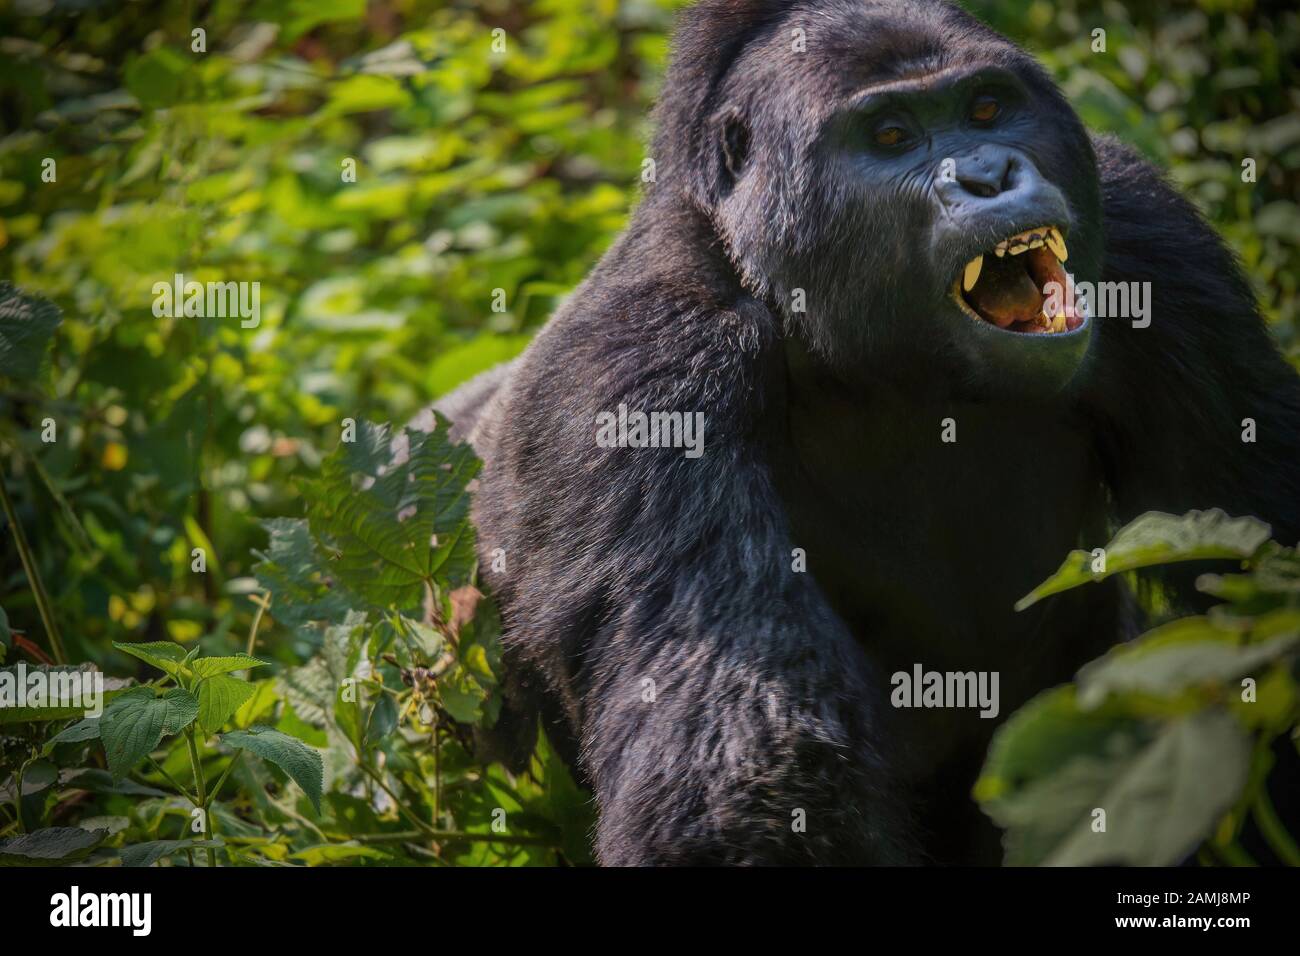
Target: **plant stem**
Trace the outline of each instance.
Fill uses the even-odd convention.
[[[438,716],[434,714],[433,735],[435,774],[434,803],[434,826],[440,824],[442,820],[441,814],[442,798],[442,781],[441,774],[439,722]]]
[[[23,529],[18,520],[6,488],[6,477],[2,462],[0,462],[0,503],[12,530],[16,546],[50,643],[52,653],[56,664],[65,665],[67,658],[60,633],[55,622],[51,604]]]
[[[26,833],[22,810],[23,782],[27,761],[20,764],[15,773],[15,789],[14,806],[17,818],[18,833],[22,835]]]
[[[211,792],[208,798],[208,804],[214,803],[226,779],[239,761],[244,751],[238,750],[218,779]]]
[[[1261,832],[1265,837],[1270,847],[1277,855],[1282,862],[1289,866],[1300,866],[1300,849],[1278,816],[1265,787],[1261,786],[1253,805],[1254,815]]]
[[[408,808],[397,794],[392,791],[379,773],[368,765],[365,761],[358,759],[358,765],[369,777],[375,781],[394,802],[399,811],[405,816],[428,838],[432,839],[436,830],[418,817]]]
[[[1258,864],[1235,840],[1225,844],[1215,845],[1215,849],[1230,866],[1239,867],[1254,867]]]
[[[255,648],[256,639],[262,617],[271,602],[272,593],[268,591],[264,599],[251,598],[257,606],[257,610],[251,624],[246,650],[247,656],[252,656]],[[245,677],[248,676],[249,671],[245,671]]]
[[[434,830],[429,833],[422,831],[398,831],[387,833],[353,834],[346,839],[364,843],[413,842],[432,837],[439,840],[496,843],[514,845],[529,845],[555,847],[553,842],[542,837],[518,836],[489,833],[474,833],[459,831]]]
[[[203,817],[203,828],[200,838],[204,842],[210,839],[209,832],[211,826],[207,803],[206,787],[197,746],[195,734],[192,727],[187,727],[184,732],[187,742],[193,771],[197,798],[197,806],[202,809]],[[209,867],[215,867],[215,851],[210,847],[206,850]]]
[[[197,805],[195,798],[189,793],[187,789],[176,780],[158,763],[150,756],[146,756],[146,759],[153,768],[172,786],[193,805]]]

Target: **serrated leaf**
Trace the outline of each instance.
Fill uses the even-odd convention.
[[[108,829],[85,830],[79,827],[50,827],[22,835],[0,840],[0,866],[46,866],[65,865],[84,859],[108,836]]]
[[[281,732],[265,726],[258,726],[245,731],[235,731],[222,735],[221,740],[235,749],[244,749],[276,765],[301,787],[319,814],[323,774],[323,763],[320,753],[297,739]]]
[[[1159,512],[1148,512],[1121,529],[1105,548],[1105,571],[1092,572],[1093,555],[1087,550],[1076,550],[1070,553],[1056,573],[1015,604],[1016,610],[1024,610],[1046,596],[1135,569],[1178,562],[1211,559],[1247,559],[1269,540],[1270,527],[1252,517],[1232,518],[1217,508],[1205,511],[1192,511],[1180,517]]]
[[[213,677],[230,673],[239,670],[246,670],[259,666],[266,666],[268,663],[242,653],[233,656],[215,657],[206,657],[195,660],[191,666],[193,673],[200,679]]]
[[[148,867],[164,857],[183,850],[193,850],[222,847],[225,843],[219,839],[202,840],[192,839],[160,840],[125,846],[119,850],[119,857],[124,867]]]
[[[113,642],[113,648],[143,661],[175,678],[181,677],[187,654],[186,650],[181,645],[166,641],[131,643]]]
[[[157,747],[172,712],[172,705],[155,696],[153,688],[134,688],[119,697],[105,710],[100,723],[100,732],[109,768],[115,780],[120,780],[140,761]]]
[[[418,617],[428,584],[436,580],[454,586],[467,582],[475,566],[474,535],[469,522],[470,497],[466,487],[481,467],[470,446],[448,440],[448,422],[438,416],[433,433],[406,429],[397,441],[391,441],[388,426],[360,422],[356,442],[343,443],[324,463],[320,479],[306,486],[309,526],[322,551],[330,556],[329,571],[350,590],[381,608],[393,607]]]
[[[50,340],[61,319],[59,310],[51,303],[38,297],[24,294],[7,281],[0,283],[0,376],[26,382],[33,381],[37,377]]]
[[[252,568],[262,589],[271,593],[273,604],[270,612],[278,622],[290,628],[300,627],[314,621],[337,621],[350,609],[346,596],[329,584],[329,579],[305,519],[276,518],[261,522],[270,537],[266,553],[254,552],[260,559]]]
[[[199,710],[199,702],[193,695],[182,689],[177,688],[168,691],[157,698],[166,708],[163,731],[167,735],[178,733],[195,720]]]
[[[214,733],[220,730],[235,712],[254,694],[255,686],[247,681],[224,674],[220,674],[201,681],[197,688],[199,709],[198,714],[198,721],[201,728],[208,733]]]

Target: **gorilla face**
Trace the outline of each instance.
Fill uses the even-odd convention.
[[[1034,61],[960,11],[942,6],[826,2],[796,6],[739,57],[724,84],[726,106],[716,118],[724,186],[715,217],[748,284],[773,300],[824,359],[846,376],[899,377],[1014,394],[1057,391],[1073,378],[1089,347],[1093,319],[1048,294],[1098,277],[1102,246],[1099,188],[1092,148],[1081,123]]]

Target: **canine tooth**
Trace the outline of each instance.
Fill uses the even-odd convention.
[[[1054,254],[1059,261],[1064,262],[1068,256],[1068,252],[1063,238],[1053,229],[1048,235],[1048,244]]]
[[[967,292],[974,288],[981,272],[983,260],[983,255],[979,255],[971,260],[965,267],[963,279],[963,291]]]
[[[995,248],[995,255],[1000,258],[1006,256],[1007,247],[1005,242],[1001,242]]]
[[[1009,250],[1012,255],[1020,255],[1029,249],[1029,245],[1021,244],[1012,245]]]

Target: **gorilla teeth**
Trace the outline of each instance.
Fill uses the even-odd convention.
[[[968,292],[973,289],[977,282],[981,272],[983,264],[983,254],[971,260],[965,267],[963,279],[963,291]]]
[[[1064,262],[1068,257],[1068,252],[1064,240],[1057,231],[1051,228],[1048,232],[1047,243],[1051,250],[1059,261]]]
[[[1059,232],[1053,227],[1039,227],[1015,235],[1001,241],[994,248],[995,255],[1000,259],[1009,253],[1014,256],[1045,245],[1051,250],[1058,260],[1064,262],[1068,256],[1065,243]]]

